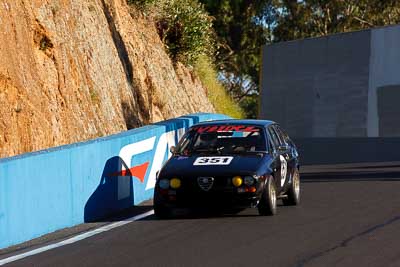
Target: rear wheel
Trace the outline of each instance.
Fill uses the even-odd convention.
[[[276,200],[276,190],[274,181],[272,177],[270,178],[269,178],[264,188],[264,190],[262,196],[258,205],[258,210],[260,215],[275,215],[277,211]]]
[[[291,185],[288,191],[287,190],[287,195],[288,197],[284,199],[282,199],[284,205],[298,205],[300,202],[300,175],[298,170],[297,168],[294,172]]]

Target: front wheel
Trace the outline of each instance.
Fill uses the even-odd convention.
[[[300,204],[300,175],[298,170],[297,168],[294,172],[291,185],[288,191],[287,192],[287,198],[285,199],[281,199],[283,200],[283,204],[288,206],[289,205],[296,205]]]
[[[258,208],[259,214],[264,216],[269,215],[275,215],[277,211],[276,196],[276,189],[274,181],[272,177],[270,177],[265,185],[264,190],[259,203]]]

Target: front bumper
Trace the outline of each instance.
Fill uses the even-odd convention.
[[[154,200],[155,204],[162,205],[168,208],[244,208],[256,206],[261,196],[259,192],[251,193],[223,192],[185,192],[177,190],[168,190],[168,192],[161,193],[160,190],[156,190]]]

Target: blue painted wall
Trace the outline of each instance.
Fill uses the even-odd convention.
[[[162,122],[107,137],[13,157],[0,160],[0,249],[32,239],[59,229],[76,225],[88,221],[95,221],[110,214],[149,199],[153,196],[152,180],[155,171],[158,167],[154,158],[157,154],[164,162],[168,156],[169,146],[173,145],[189,126],[201,121],[230,118],[224,115],[216,114],[199,113]],[[141,152],[143,141],[149,146],[149,150]],[[127,157],[121,151],[128,151],[131,156]],[[133,147],[136,142],[141,142],[139,146]],[[144,180],[140,180],[142,172]]]

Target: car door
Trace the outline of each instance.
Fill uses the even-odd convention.
[[[282,164],[281,156],[278,149],[279,149],[279,140],[277,135],[274,129],[270,126],[267,127],[268,138],[272,148],[271,155],[273,159],[271,166],[272,169],[276,187],[279,193],[282,189],[282,180],[284,183],[284,179],[286,179],[286,175],[282,176],[283,172],[282,168],[286,168]]]
[[[285,183],[287,184],[290,179],[292,176],[294,171],[297,166],[296,158],[295,154],[293,150],[295,149],[293,145],[293,144],[288,136],[279,125],[275,124],[277,125],[273,125],[273,127],[277,134],[280,142],[279,154],[283,156],[283,157],[286,161],[287,167],[287,175]]]

